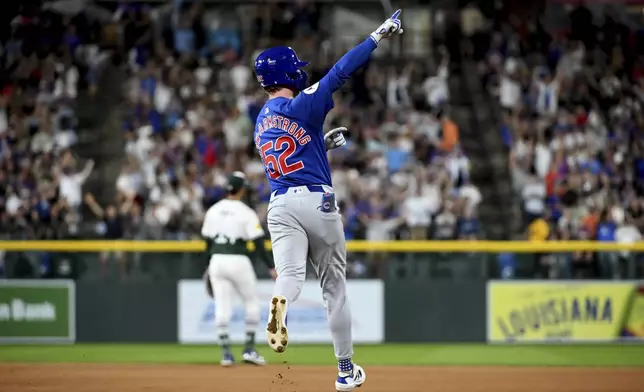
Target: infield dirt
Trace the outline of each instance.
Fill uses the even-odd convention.
[[[239,366],[225,369],[215,365],[132,365],[110,364],[7,364],[0,364],[0,392],[137,392],[142,391],[167,392],[333,392],[334,367],[274,365],[262,367]],[[644,369],[638,368],[478,367],[418,367],[371,366],[366,368],[368,379],[359,392],[584,392],[642,392],[644,383]]]

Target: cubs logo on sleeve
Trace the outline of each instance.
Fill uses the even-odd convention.
[[[312,94],[316,92],[319,86],[319,82],[317,82],[306,89],[302,91],[304,92],[302,93],[308,94],[308,95]]]

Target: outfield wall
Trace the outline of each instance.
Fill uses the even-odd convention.
[[[77,341],[82,342],[177,342],[177,284],[173,282],[128,282],[122,283],[78,282],[76,288]]]
[[[641,281],[496,281],[420,279],[382,281],[375,280],[349,280],[349,293],[353,312],[354,338],[357,343],[404,342],[481,342],[503,343],[526,342],[530,343],[644,340],[644,288]],[[127,342],[216,343],[216,333],[213,323],[214,310],[218,304],[208,299],[201,280],[186,280],[179,282],[133,282],[111,283],[40,280],[0,280],[0,343]],[[290,309],[289,324],[294,341],[302,343],[329,343],[330,339],[319,287],[316,281],[307,281],[300,298]],[[243,307],[236,301],[231,325],[234,341],[241,341],[244,322]],[[272,281],[261,281],[258,287],[263,319],[267,318],[267,303],[272,291]]]
[[[476,280],[468,281],[411,279],[390,281],[385,284],[385,307],[386,311],[385,336],[387,342],[484,342],[486,338],[485,282]]]
[[[4,321],[0,318],[0,341],[12,334],[12,341],[37,342],[47,334],[47,329],[60,324],[62,315],[73,317],[72,329],[57,331],[58,341],[77,342],[157,342],[216,343],[213,317],[216,304],[207,297],[201,280],[183,280],[178,282],[81,282],[64,281],[74,295],[55,303],[52,318],[55,322],[48,326],[36,321],[38,336],[21,332],[29,322],[12,319],[9,314]],[[485,287],[483,283],[466,284],[451,281],[387,282],[376,280],[349,280],[349,293],[353,310],[354,340],[360,343],[370,343],[416,341],[485,341],[484,297]],[[318,283],[307,280],[300,298],[291,308],[289,323],[294,341],[305,343],[330,343],[330,336],[326,322],[324,305]],[[243,306],[236,300],[231,324],[233,341],[243,341]],[[3,290],[0,285],[0,296],[10,309],[13,297],[29,298],[33,294],[22,291]],[[272,281],[260,281],[258,292],[261,303],[267,304],[272,291]],[[33,290],[49,281],[36,280],[15,282],[32,282]],[[48,291],[35,296],[41,302],[47,300]],[[267,318],[267,306],[262,309],[262,319]],[[3,305],[0,299],[0,316]]]

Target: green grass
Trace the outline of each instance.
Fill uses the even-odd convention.
[[[644,345],[602,345],[495,345],[473,344],[387,344],[357,346],[355,360],[362,365],[505,365],[528,366],[644,366]],[[78,344],[74,345],[0,345],[0,362],[83,362],[106,363],[176,363],[180,364],[215,363],[219,360],[220,351],[216,346],[161,344]],[[293,344],[284,354],[278,355],[266,347],[259,348],[270,363],[276,364],[283,363],[307,365],[334,365],[334,360],[331,345],[301,345]]]

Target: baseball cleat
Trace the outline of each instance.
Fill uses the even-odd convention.
[[[243,353],[243,359],[244,363],[262,366],[266,364],[265,360],[258,352],[253,350],[254,351],[248,351]]]
[[[281,296],[273,296],[270,305],[270,312],[266,335],[270,347],[276,352],[281,353],[285,351],[288,343],[288,333],[286,325],[287,301],[285,297]]]
[[[229,367],[234,365],[235,364],[235,360],[232,354],[228,352],[226,353],[224,353],[223,357],[220,362],[220,365],[224,367]]]
[[[356,388],[360,387],[365,382],[366,378],[366,374],[363,369],[363,368],[353,363],[353,368],[352,372],[338,372],[338,376],[335,384],[337,392],[344,392],[351,391]]]

